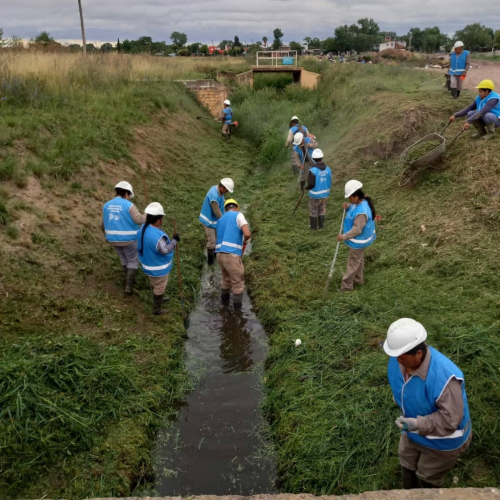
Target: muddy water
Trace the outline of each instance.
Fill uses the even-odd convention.
[[[262,365],[267,352],[266,335],[251,308],[249,297],[245,292],[242,311],[233,311],[232,307],[222,306],[220,302],[220,270],[215,266],[210,270],[205,270],[197,309],[191,314],[186,345],[187,356],[186,365],[194,380],[194,388],[181,404],[179,417],[174,425],[160,432],[156,449],[156,493],[161,496],[214,494],[219,495],[237,494],[246,495],[273,492],[274,469],[273,448],[266,439],[266,425],[260,413],[260,406],[263,398],[262,379]]]

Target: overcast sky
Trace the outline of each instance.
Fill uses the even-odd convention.
[[[341,24],[351,24],[363,17],[371,17],[380,24],[381,29],[404,34],[413,26],[425,27],[438,25],[443,31],[450,34],[470,23],[479,22],[495,29],[500,29],[500,0],[490,0],[486,2],[475,2],[467,0],[218,0],[211,2],[204,0],[82,0],[88,41],[115,41],[118,37],[122,40],[126,38],[133,39],[143,36],[150,36],[155,40],[168,42],[171,32],[175,30],[187,33],[189,42],[216,43],[222,39],[232,39],[237,34],[242,42],[258,41],[265,35],[271,41],[273,29],[279,27],[284,33],[284,41],[301,41],[306,36],[323,38],[333,36],[335,27]],[[29,39],[45,29],[57,40],[79,39],[80,32],[77,0],[0,0],[0,24],[5,36],[16,35]]]

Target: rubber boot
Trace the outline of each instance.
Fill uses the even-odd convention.
[[[235,310],[240,309],[242,308],[242,304],[243,294],[233,294],[233,306]]]
[[[213,248],[208,248],[207,251],[207,262],[209,266],[214,264],[215,253],[215,249]]]
[[[483,122],[478,120],[471,123],[476,128],[477,132],[470,137],[475,138],[480,138],[486,135],[486,130]]]
[[[451,89],[452,94],[452,98],[455,99],[459,98],[458,97],[457,93],[458,93],[457,89]]]
[[[485,125],[486,135],[485,135],[481,138],[484,140],[489,140],[494,138],[495,134],[495,123],[489,123]]]
[[[226,139],[226,143],[230,143],[230,141],[231,139],[229,134],[227,134],[225,135]]]
[[[318,220],[318,227],[319,229],[323,229],[324,227],[325,215],[319,215]]]
[[[460,96],[461,91],[459,90],[457,90],[457,100]]]
[[[435,489],[440,487],[429,483],[422,480],[421,481],[421,488],[428,489]]]
[[[300,181],[300,187],[301,191],[304,191],[305,185],[305,181]]]
[[[403,489],[415,489],[419,488],[419,480],[417,476],[415,471],[412,471],[406,468],[402,467]]]
[[[154,295],[153,298],[153,315],[161,315],[166,313],[167,311],[162,309],[163,301],[163,295]]]
[[[230,299],[230,290],[228,289],[221,289],[221,301],[223,305],[229,305]]]
[[[127,279],[128,269],[126,265],[122,265],[124,281],[126,282]]]
[[[128,296],[133,294],[133,288],[135,283],[136,275],[138,271],[137,269],[128,269],[126,280],[125,292]]]
[[[316,217],[311,217],[310,215],[310,229],[313,230],[317,230],[318,226],[318,218]]]

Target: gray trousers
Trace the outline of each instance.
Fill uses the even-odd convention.
[[[461,80],[460,75],[450,75],[450,88],[452,89],[456,89],[460,91],[462,90],[463,86],[463,80]]]
[[[113,248],[115,249],[120,259],[122,266],[125,266],[129,269],[138,269],[139,265],[137,245],[137,241],[134,241],[129,244],[125,246],[119,246],[112,244]]]
[[[485,124],[495,123],[495,127],[500,127],[500,117],[498,117],[492,113],[487,113],[479,120],[481,121]],[[469,111],[467,115],[468,117],[469,118],[478,112],[475,110],[473,111]]]

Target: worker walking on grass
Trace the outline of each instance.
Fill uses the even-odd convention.
[[[150,283],[153,288],[153,315],[160,315],[166,313],[162,308],[163,303],[169,300],[163,296],[168,283],[168,277],[172,267],[172,262],[175,248],[180,239],[178,234],[173,234],[173,240],[170,240],[168,236],[161,228],[162,222],[165,215],[162,205],[156,201],[148,205],[145,210],[146,218],[146,222],[140,229],[137,235],[139,259],[144,272],[148,276]]]
[[[364,282],[364,250],[376,240],[375,221],[376,214],[374,205],[371,199],[365,195],[361,189],[364,185],[356,180],[349,180],[345,186],[345,198],[349,198],[349,203],[344,203],[343,208],[346,212],[344,224],[344,233],[337,236],[337,241],[344,241],[349,248],[349,254],[346,273],[344,274],[341,287],[341,291],[352,291],[354,284],[362,285]]]
[[[493,80],[486,79],[482,81],[477,85],[478,95],[474,101],[467,107],[457,112],[448,119],[453,122],[457,117],[468,116],[467,120],[463,127],[466,131],[472,124],[478,132],[472,135],[473,138],[479,138],[490,139],[494,137],[495,133],[495,129],[500,127],[500,95],[494,91],[495,87]]]
[[[463,87],[463,81],[465,78],[470,67],[470,52],[464,49],[464,45],[462,41],[458,41],[454,44],[452,53],[450,55],[450,66],[448,71],[450,78],[450,87],[452,94],[452,98],[456,99],[458,98]]]
[[[327,200],[330,195],[332,180],[332,173],[330,168],[323,161],[324,155],[321,149],[315,149],[312,154],[312,158],[316,163],[310,168],[308,176],[308,182],[306,188],[309,193],[309,206],[310,230],[323,229],[326,211]]]
[[[302,133],[304,137],[308,137],[316,141],[316,137],[312,134],[311,134],[306,126],[300,124],[298,116],[293,116],[290,122],[290,126],[287,138],[285,147],[288,148],[293,144],[294,137],[298,132]]]
[[[223,121],[222,134],[226,139],[226,142],[230,142],[231,135],[231,131],[233,112],[230,106],[230,101],[226,99],[224,102],[224,107],[219,116],[219,121]]]
[[[304,137],[303,133],[297,132],[294,137],[292,160],[292,167],[294,175],[300,172],[300,185],[301,189],[304,189],[308,175],[310,165],[314,163],[312,159],[312,152],[318,145],[316,141],[310,137]]]
[[[241,308],[245,281],[242,257],[246,243],[250,238],[251,234],[248,223],[244,216],[239,210],[238,204],[234,199],[230,199],[225,202],[225,208],[226,212],[219,220],[217,226],[217,242],[216,247],[217,261],[222,271],[221,288],[221,298],[223,304],[229,304],[231,289],[233,293],[233,306],[236,310]]]
[[[224,195],[228,192],[233,194],[234,188],[234,183],[232,179],[228,178],[223,178],[218,185],[212,186],[206,195],[200,212],[199,219],[204,228],[207,239],[207,261],[208,265],[214,264],[216,240],[216,229],[218,221],[224,213]]]
[[[394,400],[401,410],[402,415],[394,422],[401,431],[398,453],[403,473],[403,489],[425,488],[438,488],[443,484],[446,473],[454,466],[458,457],[469,447],[472,437],[472,431],[465,385],[464,375],[454,363],[440,352],[426,344],[427,333],[423,325],[411,318],[402,318],[390,325],[384,345],[384,350],[390,357],[388,368],[388,377]]]
[[[136,206],[129,200],[134,197],[133,189],[130,183],[121,180],[115,187],[115,198],[107,202],[103,207],[101,225],[107,240],[115,249],[120,259],[124,274],[125,282],[125,294],[132,295],[139,264],[137,248],[137,234],[140,225],[144,223],[146,219],[146,215],[141,215]]]

